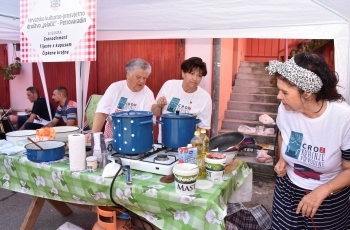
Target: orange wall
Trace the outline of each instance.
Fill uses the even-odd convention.
[[[217,130],[220,130],[222,121],[224,119],[224,115],[232,90],[232,82],[233,64],[232,66],[233,61],[233,57],[234,39],[221,39],[220,60],[220,73],[219,92],[218,125]]]

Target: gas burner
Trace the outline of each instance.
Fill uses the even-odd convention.
[[[177,154],[177,149],[171,149],[160,146],[162,145],[155,144],[152,149],[148,152],[135,155],[117,153],[112,155],[115,158],[120,158],[122,165],[130,165],[131,169],[163,175],[168,175],[172,174],[172,169],[174,165],[178,163]]]
[[[165,154],[161,154],[163,153],[159,154],[154,158],[154,161],[157,163],[163,163],[169,161],[169,159],[167,155]]]
[[[168,152],[178,152],[178,149],[174,148],[168,148],[164,151],[167,153]]]

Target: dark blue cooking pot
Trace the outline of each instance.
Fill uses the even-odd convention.
[[[161,124],[162,138],[162,143],[165,147],[172,148],[176,148],[183,147],[187,146],[190,142],[193,137],[194,137],[194,133],[196,129],[196,125],[202,120],[196,119],[195,115],[188,113],[167,113],[161,115],[161,121],[157,121],[157,123]]]
[[[63,158],[63,157],[65,153],[65,143],[61,141],[50,140],[48,141],[40,141],[35,143],[39,145],[39,146],[43,148],[43,150],[40,150],[35,144],[31,143],[25,145],[28,160],[39,163],[44,162],[55,161]]]
[[[113,127],[114,149],[116,151],[119,153],[128,154],[137,154],[146,152],[152,149],[153,145],[153,113],[146,111],[125,111],[121,112],[113,113],[111,115],[113,122]]]

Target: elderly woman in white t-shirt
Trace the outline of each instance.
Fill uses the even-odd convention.
[[[112,138],[113,134],[112,129],[112,121],[109,115],[115,112],[134,110],[151,111],[152,104],[154,104],[154,93],[145,85],[147,79],[151,73],[151,65],[146,61],[140,58],[136,58],[129,61],[128,62],[125,67],[126,75],[126,80],[124,80],[112,83],[107,89],[98,104],[97,107],[93,122],[92,132],[101,132],[101,131],[106,120],[105,130],[104,134],[105,138]]]

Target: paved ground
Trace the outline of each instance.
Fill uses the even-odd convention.
[[[16,230],[20,229],[23,220],[32,200],[31,196],[25,194],[17,193],[4,189],[0,189],[0,230]],[[67,221],[77,225],[85,229],[91,229],[96,221],[96,214],[73,206],[70,206],[74,213],[66,217],[63,217],[46,201],[40,214],[34,229],[37,230],[51,230],[56,229]],[[261,178],[253,177],[253,196],[251,202],[242,203],[247,207],[253,207],[262,203],[271,214],[271,210],[273,193],[275,179]]]

